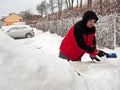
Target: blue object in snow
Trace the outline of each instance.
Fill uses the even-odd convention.
[[[116,53],[109,53],[105,56],[108,58],[117,58],[117,57]]]

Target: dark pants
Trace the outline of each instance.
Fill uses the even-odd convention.
[[[63,53],[59,52],[59,57],[63,59],[67,59],[65,60],[70,61],[70,59],[62,54]],[[81,58],[80,58],[75,61],[81,61]],[[72,61],[74,61],[73,59]]]
[[[67,61],[71,60],[65,56],[60,52],[59,53],[59,57],[63,59],[66,59]]]

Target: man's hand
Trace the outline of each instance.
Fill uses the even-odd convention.
[[[91,56],[89,57],[93,60],[100,61],[100,59],[99,59],[95,56]]]
[[[96,54],[100,57],[102,57],[106,55],[108,54],[103,51],[99,50],[98,54]]]

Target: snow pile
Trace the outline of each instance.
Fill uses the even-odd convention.
[[[115,90],[119,90],[120,89],[119,84],[120,76],[119,78],[120,72],[120,66],[119,62],[120,57],[119,53],[120,49],[119,48],[115,48],[117,49],[115,50],[104,49],[104,51],[106,51],[108,53],[114,52],[118,54],[118,58],[116,59],[109,59],[105,57],[101,58],[102,62],[98,63],[89,63],[85,61],[89,61],[92,59],[90,59],[88,54],[85,54],[82,58],[83,63],[79,62],[75,62],[72,64],[75,64],[78,71],[80,71],[81,74],[83,74],[84,80],[82,77],[83,81],[83,82],[81,81],[80,77],[75,80],[76,82],[77,80],[79,84],[74,84],[77,86],[74,86],[81,89],[80,85],[84,86],[82,87],[86,90],[88,88],[92,90],[92,89],[96,90],[100,90],[102,89],[107,90],[105,89],[111,90],[113,87]],[[57,55],[58,57],[59,47],[62,40],[62,38],[61,37],[56,35],[57,34],[51,34],[48,32],[42,33],[44,32],[35,30],[36,34],[35,37],[34,37],[30,39],[18,40],[21,42],[28,45],[28,46],[33,47],[38,49],[38,47],[40,51],[46,52],[53,55]],[[52,44],[52,46],[50,45],[49,47],[49,44]],[[96,84],[94,83],[95,81],[96,83]],[[52,48],[51,50],[49,49]],[[84,83],[88,83],[86,84]],[[85,85],[81,85],[83,84]],[[51,41],[53,42],[50,42]],[[40,47],[42,48],[39,48]]]
[[[34,48],[40,49],[42,51],[50,54],[55,55],[57,56],[59,52],[59,47],[62,40],[62,37],[57,35],[58,34],[52,34],[49,32],[45,32],[45,33],[40,30],[38,32],[38,30],[34,28],[35,29],[33,29],[35,33],[35,37],[31,38],[32,39],[27,38],[29,39],[25,39],[19,40],[19,41],[25,44],[26,44],[31,47]]]
[[[1,41],[0,48],[0,90],[71,90],[72,87],[73,89],[74,81],[73,83],[74,73],[68,62],[62,60],[56,57],[51,56],[43,53],[34,49],[30,49],[30,48],[23,45],[24,44],[19,43],[3,33],[3,32],[0,31],[0,43]]]
[[[102,90],[120,90],[120,84],[119,86],[120,80],[120,60],[119,62],[120,56],[120,48],[116,48],[114,51],[118,54],[118,58],[116,59],[107,59],[103,57],[101,62],[97,63],[81,62],[72,62],[68,63],[68,62],[57,57],[57,56],[59,49],[59,45],[61,42],[62,38],[58,36],[55,34],[51,34],[48,32],[44,33],[36,30],[36,33],[34,38],[28,39],[14,40],[0,31],[0,43],[1,41],[0,48],[0,90]],[[87,54],[81,59],[86,60],[90,60],[89,56]],[[104,49],[104,51],[109,52],[113,52],[113,51],[108,49]],[[80,73],[80,77],[78,74],[76,73]]]

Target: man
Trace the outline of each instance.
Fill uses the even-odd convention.
[[[64,59],[76,61],[80,60],[82,56],[86,53],[90,54],[90,56],[92,60],[94,59],[98,61],[100,61],[96,56],[97,54],[100,58],[101,57],[105,55],[107,54],[103,51],[96,49],[95,31],[94,23],[95,24],[97,22],[98,18],[96,14],[92,11],[86,11],[83,16],[81,21],[77,22],[76,24],[72,26],[67,34],[62,41],[61,45],[60,46],[60,50],[59,57]]]

